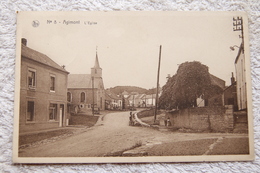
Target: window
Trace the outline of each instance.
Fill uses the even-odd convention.
[[[67,101],[70,102],[72,101],[72,94],[69,92],[67,92]]]
[[[34,101],[28,101],[27,104],[27,115],[26,120],[29,121],[34,121]]]
[[[51,81],[50,86],[50,91],[55,91],[55,76],[53,75],[50,76]]]
[[[57,104],[50,103],[49,112],[49,120],[56,120],[57,118]]]
[[[80,99],[81,102],[85,102],[85,92],[81,92]]]
[[[35,88],[36,86],[36,70],[30,68],[29,70],[28,68],[28,87],[31,88]]]

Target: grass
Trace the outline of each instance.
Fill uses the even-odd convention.
[[[225,138],[224,137],[223,142],[217,144],[209,154],[210,155],[222,155],[245,154],[249,154],[249,139],[247,138]]]
[[[202,155],[208,150],[209,146],[210,145],[216,141],[218,139],[204,139],[200,140],[186,141],[176,142],[166,143],[158,145],[156,145],[152,147],[147,150],[148,154],[148,156],[179,156],[198,155]]]
[[[82,114],[75,114],[77,115],[72,115],[70,121],[69,120],[69,125],[85,125],[89,127],[90,127],[96,124],[97,121],[99,117],[97,116],[88,115]]]
[[[23,145],[28,144],[39,141],[50,138],[66,134],[72,134],[73,132],[73,130],[71,129],[63,129],[61,130],[56,130],[47,132],[43,132],[31,134],[23,135],[19,136],[19,146]]]

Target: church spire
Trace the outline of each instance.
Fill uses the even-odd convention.
[[[100,67],[98,58],[97,47],[96,49],[96,56],[95,63],[93,68],[91,68],[91,76],[97,78],[102,78],[102,68]]]
[[[100,68],[99,61],[98,60],[97,47],[96,48],[96,58],[94,68]]]

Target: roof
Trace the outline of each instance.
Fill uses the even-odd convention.
[[[93,68],[100,68],[98,57],[97,53],[96,52],[96,57],[95,64]]]
[[[64,72],[69,73],[68,71],[67,71],[55,62],[50,58],[44,54],[41,53],[28,47],[23,44],[22,43],[21,52],[22,57],[24,57],[40,63],[56,69]]]
[[[134,98],[138,99],[142,98],[145,94],[139,94]]]
[[[68,88],[92,88],[92,79],[90,74],[69,74],[68,77]],[[99,86],[100,82],[100,80],[96,80],[98,79],[94,80],[94,88],[97,88]]]
[[[210,77],[212,84],[216,85],[223,89],[225,89],[225,81],[211,74],[210,73]]]
[[[109,100],[107,99],[121,100],[121,98],[119,97],[114,93],[109,90],[107,90],[105,91],[106,95],[106,99]]]
[[[124,95],[128,95],[128,93],[129,92],[125,91],[121,94]]]

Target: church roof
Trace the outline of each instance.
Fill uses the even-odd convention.
[[[98,57],[97,52],[96,55],[95,64],[93,68],[100,68]]]
[[[90,74],[69,74],[68,77],[68,88],[92,88],[92,79]],[[94,84],[94,88],[95,88],[99,87],[100,83],[100,79],[96,79],[95,77]]]
[[[64,72],[69,73],[68,71],[67,71],[55,62],[50,58],[44,54],[32,49],[28,47],[23,44],[22,43],[21,52],[21,56],[32,60],[48,66],[51,67],[52,67],[59,70]]]

